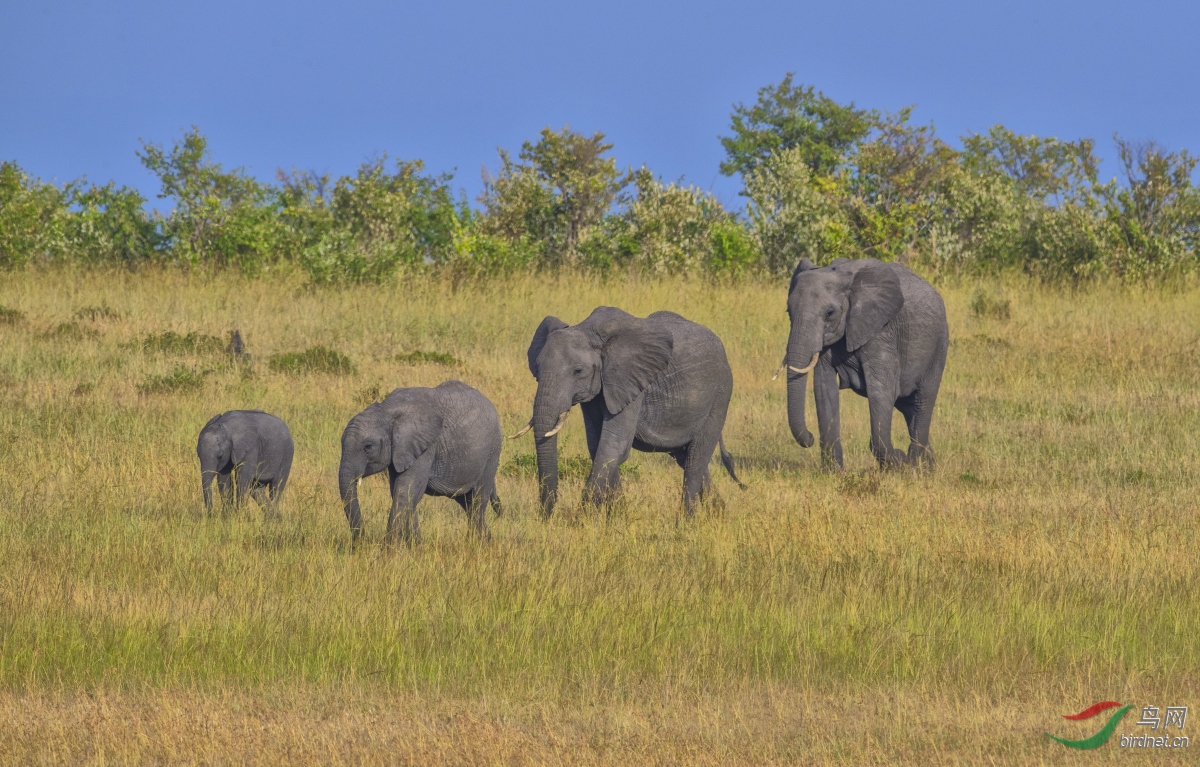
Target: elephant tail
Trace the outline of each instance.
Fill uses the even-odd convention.
[[[735,472],[733,459],[729,452],[727,451],[722,434],[719,440],[719,444],[721,460],[723,465],[731,477],[741,490],[746,490],[747,486],[739,479]]]
[[[503,514],[503,508],[498,494],[494,490],[490,498],[490,504],[496,517],[501,517]]]

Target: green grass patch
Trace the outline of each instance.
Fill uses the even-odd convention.
[[[0,305],[0,325],[14,325],[23,322],[25,317],[24,313],[18,310],[10,308]]]
[[[162,375],[152,375],[145,378],[137,387],[138,392],[143,395],[190,392],[198,390],[203,387],[208,371],[182,366],[176,366],[170,373]]]
[[[349,357],[321,345],[315,345],[302,352],[291,352],[272,355],[269,359],[269,367],[272,371],[292,375],[319,373],[334,375],[352,375],[356,369]]]
[[[171,331],[166,331],[161,333],[152,333],[131,344],[147,352],[154,353],[182,355],[211,354],[222,352],[226,346],[220,338],[194,331],[182,334]]]
[[[66,321],[58,324],[49,330],[42,334],[42,338],[61,340],[80,340],[100,337],[99,332],[92,328],[81,325],[75,321]]]
[[[969,305],[969,309],[976,317],[1000,320],[1008,320],[1011,316],[1011,303],[1009,299],[981,289],[976,291]]]
[[[76,310],[73,315],[73,319],[80,320],[94,321],[103,320],[114,320],[123,318],[122,313],[109,307],[105,302],[98,305],[90,305],[82,307]]]
[[[452,355],[446,353],[417,350],[409,352],[398,354],[393,358],[395,361],[406,364],[433,364],[451,366],[460,364],[460,361]]]
[[[559,454],[559,471],[560,479],[586,479],[591,470],[592,463],[589,457],[584,455],[563,455]],[[501,467],[501,473],[515,477],[537,477],[537,471],[536,456],[531,454],[516,455]],[[623,477],[636,478],[641,474],[639,465],[627,462],[621,466],[621,473]]]

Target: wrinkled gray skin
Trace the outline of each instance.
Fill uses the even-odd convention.
[[[821,355],[812,373],[823,463],[841,469],[843,462],[839,416],[839,390],[847,388],[868,399],[871,425],[870,449],[882,467],[934,462],[929,436],[930,423],[946,361],[949,333],[943,301],[938,291],[903,265],[870,259],[853,260],[837,259],[828,267],[818,268],[804,258],[793,273],[787,307],[791,325],[786,355],[789,425],[793,436],[803,448],[814,444],[805,422],[806,375],[795,373],[807,367],[814,353]],[[893,407],[905,417],[911,441],[907,454],[893,448],[891,438]]]
[[[708,465],[719,444],[724,465],[736,482],[732,461],[723,444],[722,431],[732,391],[732,376],[722,343],[710,330],[671,312],[660,311],[641,319],[613,307],[600,307],[578,325],[570,326],[555,317],[546,317],[536,331],[528,351],[529,369],[538,382],[531,423],[535,438],[542,514],[549,517],[556,502],[558,481],[557,435],[548,435],[575,403],[581,406],[592,467],[585,490],[585,502],[604,504],[619,488],[619,466],[630,456],[630,449],[669,453],[684,470],[683,501],[688,515],[711,486]]]
[[[260,410],[233,410],[214,417],[203,427],[198,439],[197,452],[201,467],[203,496],[206,507],[211,511],[213,503],[212,484],[215,477],[224,504],[240,505],[248,492],[272,515],[276,512],[278,500],[286,485],[294,454],[294,444],[289,429],[281,419]],[[236,474],[236,494],[233,480]]]
[[[490,540],[484,513],[489,500],[498,516],[502,509],[494,487],[503,439],[497,411],[480,391],[453,379],[433,388],[400,388],[354,417],[343,432],[339,482],[340,497],[355,541],[363,530],[357,491],[358,480],[388,470],[392,500],[386,535],[391,540],[398,534],[409,545],[420,543],[421,537],[416,507],[423,495],[451,497],[467,512],[470,531]]]

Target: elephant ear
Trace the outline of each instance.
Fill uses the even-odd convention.
[[[898,314],[905,302],[899,280],[891,267],[870,258],[867,263],[857,271],[851,285],[849,293],[849,305],[845,335],[847,351],[855,351],[867,342]]]
[[[805,257],[800,260],[793,273],[789,287],[789,296],[795,288],[799,275],[803,272],[818,268],[809,258]]]
[[[642,319],[630,318],[607,323],[600,331],[603,342],[601,350],[602,367],[601,378],[607,410],[615,416],[645,390],[650,384],[668,366],[673,348],[673,338],[669,332]]]
[[[406,471],[423,454],[435,444],[443,429],[443,418],[436,410],[423,403],[419,406],[404,408],[393,423],[392,438],[392,463],[398,474]]]
[[[538,378],[537,360],[548,337],[554,331],[568,327],[566,323],[556,317],[547,315],[539,325],[535,332],[527,353],[529,371],[534,377]]]

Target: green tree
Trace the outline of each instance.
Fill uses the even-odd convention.
[[[971,134],[962,138],[962,159],[966,169],[978,174],[1001,174],[1010,179],[1019,192],[1037,200],[1054,205],[1070,202],[1084,202],[1091,197],[1098,178],[1098,161],[1094,153],[1094,141],[1088,138],[1073,142],[1033,135],[1019,135],[1001,125],[995,125],[985,134]]]
[[[857,146],[846,170],[837,176],[845,192],[841,202],[845,210],[859,248],[866,255],[887,261],[912,259],[925,246],[942,211],[944,189],[951,170],[957,162],[957,153],[938,138],[932,125],[914,125],[910,123],[911,108],[884,118],[874,136]]]
[[[1169,152],[1154,142],[1136,143],[1114,136],[1125,182],[1123,186],[1109,184],[1102,190],[1114,253],[1112,266],[1119,273],[1135,275],[1152,275],[1195,268],[1200,227],[1200,190],[1192,184],[1192,178],[1198,159],[1185,151]]]
[[[173,198],[176,205],[163,223],[163,230],[173,254],[182,263],[217,267],[236,266],[248,272],[258,271],[272,259],[277,231],[277,220],[272,191],[238,169],[227,172],[209,158],[206,140],[194,126],[169,150],[152,143],[144,143],[139,156],[145,166],[159,178],[161,184],[160,199]]]
[[[619,171],[613,158],[605,156],[614,146],[604,141],[604,134],[598,132],[589,137],[565,127],[558,132],[543,128],[537,143],[524,142],[516,162],[502,149],[500,174],[492,179],[485,174],[485,187],[480,199],[486,221],[481,225],[487,233],[504,236],[512,243],[524,243],[524,249],[540,243],[543,259],[552,263],[578,263],[580,244],[603,219],[631,180],[631,173]]]
[[[788,73],[782,82],[759,89],[757,103],[748,107],[742,103],[736,104],[731,120],[732,137],[719,137],[727,156],[720,168],[725,175],[746,174],[778,151],[797,149],[812,172],[820,176],[832,175],[844,163],[857,144],[864,140],[881,122],[881,116],[877,111],[857,109],[853,103],[842,105],[810,86],[793,85],[793,73]]]

